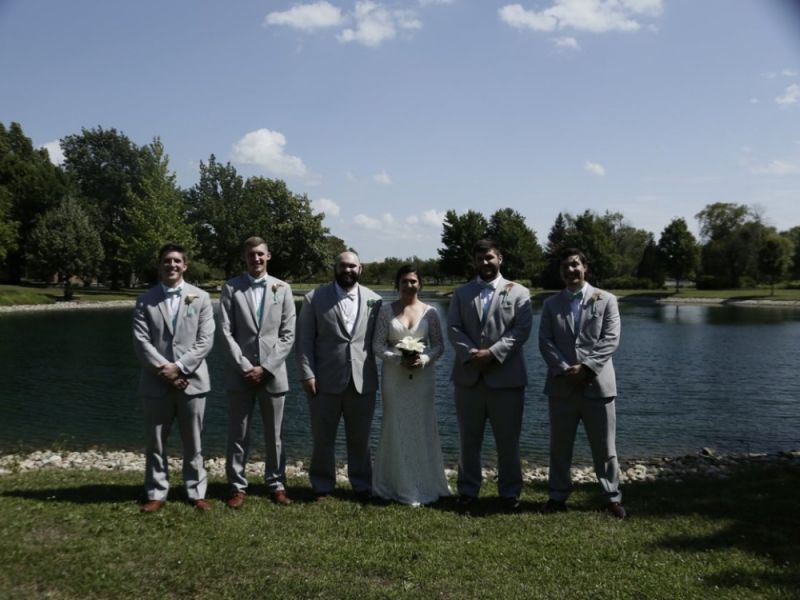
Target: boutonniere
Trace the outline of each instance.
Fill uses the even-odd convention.
[[[193,294],[187,294],[184,301],[187,307],[186,314],[187,316],[191,316],[194,314],[194,310],[191,304],[200,296]]]
[[[367,307],[371,309],[377,302],[378,301],[374,299],[370,299],[368,300],[367,301]]]
[[[514,285],[514,282],[508,282],[500,293],[501,304],[502,302],[504,306],[510,306],[510,302],[508,300],[508,296],[510,292]]]
[[[276,283],[272,285],[271,290],[273,294],[273,302],[277,302],[277,293],[280,288],[284,285],[280,283]]]
[[[592,308],[592,316],[596,316],[596,306],[598,301],[602,299],[602,295],[601,293],[596,291],[592,295],[590,299],[590,303]]]

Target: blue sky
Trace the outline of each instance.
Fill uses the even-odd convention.
[[[58,161],[58,139],[86,127],[116,127],[141,145],[160,135],[182,187],[197,182],[199,162],[214,153],[219,160],[232,162],[241,174],[283,178],[296,193],[307,193],[331,230],[371,261],[388,256],[436,256],[444,210],[478,210],[487,215],[508,205],[522,213],[543,243],[558,212],[619,211],[635,226],[658,234],[673,217],[684,217],[696,232],[695,214],[711,201],[756,205],[767,222],[783,229],[800,224],[800,11],[792,0],[348,0],[207,2],[189,0],[118,2],[110,1],[0,0],[0,122],[18,121],[36,145],[46,145]]]

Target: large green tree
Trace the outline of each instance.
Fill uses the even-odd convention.
[[[491,215],[486,232],[486,237],[494,240],[500,246],[503,256],[502,272],[504,277],[511,280],[530,279],[538,278],[542,261],[542,250],[537,241],[535,232],[526,224],[525,217],[518,212],[510,208],[502,208]]]
[[[800,280],[800,226],[795,226],[781,234],[792,242],[794,249],[792,260],[792,265],[790,271],[790,277],[794,280]]]
[[[699,248],[693,234],[689,231],[686,221],[682,218],[675,218],[664,228],[659,239],[658,247],[662,263],[668,275],[676,281],[676,291],[679,291],[681,281],[693,276],[699,260]]]
[[[31,233],[28,248],[28,260],[32,269],[45,279],[57,273],[59,280],[65,282],[64,297],[68,299],[72,297],[71,277],[76,276],[86,280],[96,275],[103,259],[104,254],[100,236],[80,202],[76,199],[67,196],[58,206],[43,214]]]
[[[196,242],[191,225],[187,221],[187,209],[184,198],[176,183],[176,175],[169,170],[169,160],[159,139],[157,137],[151,144],[143,148],[143,152],[139,159],[140,182],[137,191],[129,190],[129,198],[123,210],[123,216],[127,224],[127,234],[122,240],[121,249],[128,259],[135,274],[141,279],[152,279],[155,274],[159,248],[166,242],[174,242],[182,245],[190,252],[195,248]]]
[[[759,272],[762,280],[770,285],[771,295],[774,295],[774,284],[787,276],[792,265],[792,257],[794,253],[794,245],[790,239],[779,234],[772,227],[763,236],[762,243],[758,253]]]
[[[438,251],[442,273],[448,276],[467,279],[474,275],[472,248],[477,241],[485,237],[488,226],[486,219],[481,213],[471,210],[460,216],[453,210],[448,210],[443,221],[442,246]]]
[[[560,255],[563,250],[568,247],[568,229],[567,220],[563,213],[559,213],[556,218],[549,232],[544,257],[544,265],[541,277],[541,284],[544,288],[551,289],[561,287],[563,283],[560,274]]]
[[[100,234],[105,252],[103,272],[112,288],[116,288],[131,273],[131,264],[124,250],[125,241],[130,234],[130,223],[126,215],[132,194],[142,194],[142,158],[147,153],[120,131],[98,127],[94,129],[83,128],[80,134],[68,135],[60,141],[65,158],[64,165],[67,172],[77,184],[81,194],[87,201],[93,221]]]
[[[19,123],[13,122],[7,128],[0,122],[0,206],[0,244],[5,252],[4,258],[11,283],[19,283],[25,272],[27,247],[31,231],[42,214],[59,203],[69,189],[66,177],[62,170],[52,164],[46,150],[34,148],[31,139],[25,135]]]

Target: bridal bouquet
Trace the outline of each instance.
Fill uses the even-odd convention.
[[[425,351],[425,346],[420,339],[414,338],[411,336],[406,336],[396,344],[396,348],[405,356],[412,357]]]

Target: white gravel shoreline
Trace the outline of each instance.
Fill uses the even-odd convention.
[[[707,447],[697,453],[684,456],[622,461],[621,482],[665,480],[678,481],[686,477],[726,478],[733,470],[746,465],[783,465],[800,467],[800,450],[772,454],[756,453],[721,455]],[[144,455],[136,452],[91,450],[82,452],[42,450],[28,453],[13,453],[0,455],[0,476],[43,470],[67,470],[134,471],[143,473],[145,464]],[[541,482],[547,480],[548,468],[543,466],[529,466],[524,469],[523,477],[526,482]],[[206,467],[211,476],[224,477],[224,457],[206,459]],[[591,467],[573,468],[573,477],[576,482],[594,482],[595,477]],[[307,472],[303,461],[297,461],[287,466],[287,477],[292,478],[307,478]],[[264,470],[264,462],[254,461],[248,464],[247,472],[256,482]],[[180,458],[170,458],[170,468],[174,474],[180,473]],[[336,478],[343,483],[347,481],[346,466],[340,465]],[[488,468],[483,470],[485,479],[492,480],[497,476],[494,469]],[[456,472],[451,469],[446,469],[448,478],[455,478]]]

